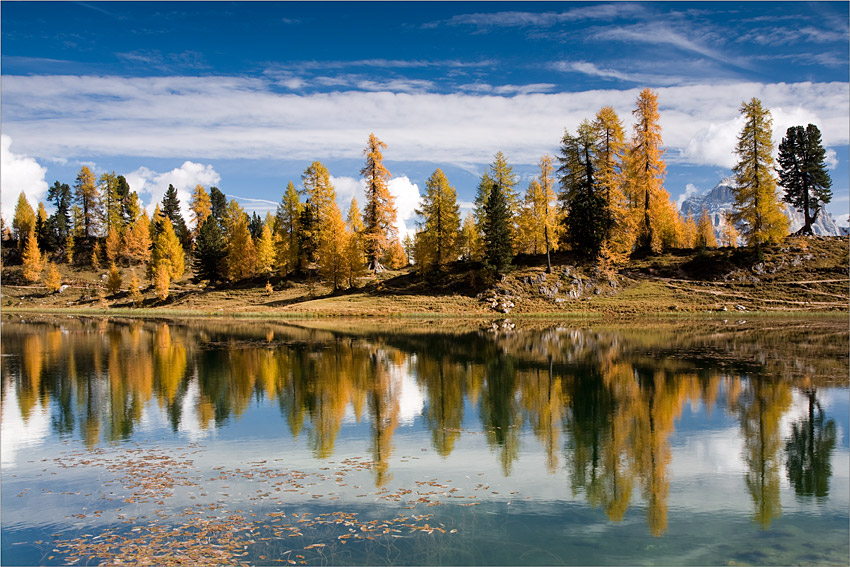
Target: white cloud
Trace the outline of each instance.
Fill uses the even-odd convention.
[[[33,158],[13,153],[10,148],[12,141],[10,136],[3,134],[0,138],[0,189],[0,201],[2,201],[2,216],[10,226],[14,216],[14,212],[20,193],[24,193],[31,206],[36,209],[38,201],[44,200],[48,189],[48,184],[45,180],[46,168],[42,166]]]
[[[850,214],[846,214],[839,215],[835,217],[835,219],[836,223],[840,226],[846,226],[850,225]]]
[[[420,196],[418,185],[411,182],[407,176],[401,176],[390,179],[388,183],[389,192],[394,196],[397,213],[397,220],[396,227],[398,231],[399,238],[403,239],[405,234],[415,232],[415,210],[419,205]],[[337,197],[337,202],[344,216],[346,215],[351,202],[352,196],[356,198],[362,214],[365,201],[365,194],[366,184],[364,179],[357,179],[350,177],[337,177],[331,176],[331,182],[335,189]]]
[[[4,78],[4,131],[14,137],[17,149],[29,155],[83,159],[98,155],[130,155],[144,157],[202,156],[206,159],[231,158],[265,159],[283,156],[297,160],[358,158],[367,132],[374,131],[389,145],[385,157],[401,161],[426,161],[468,168],[472,164],[488,163],[495,151],[502,150],[514,164],[535,164],[544,153],[555,153],[565,128],[572,130],[584,119],[593,116],[603,104],[613,106],[628,129],[639,90],[602,90],[568,93],[533,93],[497,96],[468,93],[386,92],[347,91],[301,95],[276,93],[273,79],[225,77],[180,77],[136,78],[44,76],[8,76]],[[741,102],[758,96],[774,113],[777,132],[789,121],[810,119],[821,127],[825,145],[846,145],[850,140],[849,85],[845,83],[805,83],[787,84],[733,83],[658,88],[663,140],[668,149],[667,159],[729,167]],[[401,90],[416,87],[410,83],[396,86]],[[47,116],[44,109],[62,109]]]
[[[705,128],[694,134],[682,152],[683,156],[690,162],[707,165],[719,165],[730,169],[735,165],[737,158],[734,152],[737,137],[744,125],[744,119],[739,115],[735,118],[722,122],[711,122]],[[770,111],[773,122],[772,138],[774,145],[774,158],[778,153],[778,146],[790,126],[815,124],[822,128],[831,129],[829,139],[840,139],[843,144],[847,144],[847,138],[832,130],[830,120],[825,118],[822,109],[814,110],[798,104],[794,106],[770,105],[768,98],[766,104]],[[829,168],[837,164],[837,156],[834,150],[828,150],[827,157]],[[791,102],[789,97],[782,102]],[[777,97],[772,100],[783,100]]]
[[[50,435],[51,414],[50,405],[43,405],[39,398],[26,415],[22,415],[14,379],[6,382],[4,389],[2,415],[2,421],[0,425],[0,436],[3,441],[0,445],[0,461],[4,470],[14,468],[18,461],[18,454],[22,452],[25,456],[32,448],[43,443]]]
[[[825,163],[829,169],[834,169],[838,167],[839,161],[837,156],[837,152],[833,149],[827,148],[825,154]]]
[[[169,185],[173,185],[177,191],[178,198],[180,201],[181,213],[188,224],[192,218],[190,214],[189,203],[193,191],[196,185],[200,184],[207,188],[217,185],[220,181],[220,175],[209,165],[185,161],[180,167],[164,173],[155,172],[145,167],[142,167],[124,176],[131,188],[138,193],[148,213],[152,214],[157,204],[161,202]]]
[[[335,190],[337,198],[337,203],[344,217],[345,217],[350,206],[352,198],[356,198],[361,214],[365,200],[365,180],[351,177],[336,177],[331,175],[330,180]]]
[[[415,209],[419,206],[420,196],[418,185],[410,182],[407,176],[392,178],[388,184],[389,191],[395,198],[395,203],[397,211],[397,225],[399,239],[403,239],[406,234],[415,232]]]
[[[738,134],[743,126],[744,122],[743,118],[738,117],[721,123],[712,123],[694,135],[682,153],[690,162],[707,165],[718,165],[728,169],[733,168],[736,162],[736,157],[733,153],[737,139]]]

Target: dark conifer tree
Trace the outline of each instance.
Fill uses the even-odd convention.
[[[561,155],[559,155],[562,191],[560,198],[565,214],[565,224],[564,241],[577,251],[589,257],[596,257],[608,236],[606,220],[609,216],[607,200],[597,180],[594,165],[594,152],[596,141],[591,125],[585,121],[580,126],[575,137],[566,132],[562,140]]]
[[[809,124],[805,129],[801,126],[793,126],[788,128],[785,136],[779,146],[778,165],[779,184],[785,189],[783,200],[804,213],[804,225],[796,234],[812,234],[812,224],[816,221],[823,204],[830,203],[832,196],[830,189],[832,182],[825,163],[825,150],[822,145],[820,132],[816,125]]]
[[[485,204],[483,233],[485,250],[485,262],[498,273],[503,273],[511,263],[513,246],[512,241],[512,217],[508,204],[508,200],[505,190],[500,183],[494,182],[491,187]]]
[[[177,196],[177,191],[170,183],[162,202],[162,212],[165,217],[171,220],[176,235],[185,249],[189,249],[191,242],[191,236],[180,211],[180,202]]]
[[[259,217],[256,212],[253,212],[248,226],[251,236],[254,240],[258,240],[261,237],[264,223],[263,219]]]
[[[316,253],[318,249],[318,237],[317,224],[314,214],[314,207],[311,206],[310,199],[307,199],[301,212],[299,220],[300,233],[299,234],[299,247],[301,254],[300,264],[303,270],[308,264],[316,260]]]
[[[226,215],[227,203],[227,199],[223,192],[217,187],[210,187],[211,215],[221,224]]]
[[[56,208],[56,212],[51,217],[52,221],[51,223],[55,228],[58,238],[63,242],[72,228],[70,210],[73,203],[73,194],[69,184],[60,184],[59,181],[55,181],[54,185],[48,189],[48,200],[52,202]]]
[[[135,220],[130,207],[130,196],[131,190],[129,184],[123,175],[118,175],[116,179],[116,194],[121,204],[121,214],[124,221],[124,225],[127,226]]]
[[[195,243],[193,264],[197,277],[214,283],[222,280],[224,275],[224,260],[226,256],[226,248],[224,236],[217,220],[210,215],[202,225]]]

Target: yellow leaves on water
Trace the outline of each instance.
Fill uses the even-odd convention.
[[[306,564],[310,558],[303,555],[287,556],[292,550],[282,552],[272,542],[280,545],[289,538],[299,538],[292,547],[321,554],[327,549],[357,541],[389,542],[394,538],[453,533],[442,524],[433,525],[433,515],[399,515],[389,519],[360,520],[357,513],[340,510],[317,514],[306,512],[266,511],[271,503],[284,504],[276,494],[283,485],[312,501],[337,499],[336,493],[310,494],[311,487],[321,482],[342,485],[347,474],[369,471],[375,464],[357,456],[311,472],[276,467],[265,459],[247,462],[245,468],[214,467],[212,477],[209,471],[198,471],[190,455],[201,451],[196,444],[192,453],[180,448],[167,454],[163,449],[131,448],[114,451],[102,449],[66,454],[53,460],[61,468],[100,467],[114,474],[114,480],[105,479],[101,498],[133,505],[157,505],[156,509],[147,508],[147,515],[127,518],[118,507],[110,511],[82,509],[82,513],[70,515],[79,531],[92,530],[84,523],[114,513],[114,523],[102,531],[61,540],[62,534],[53,534],[55,552],[64,554],[63,562],[67,564],[88,563],[148,565],[243,565],[257,560],[290,564]],[[449,483],[431,479],[416,482],[414,487],[392,491],[385,487],[370,495],[373,499],[425,507],[445,505],[441,499],[464,498]],[[247,483],[253,487],[234,486],[233,490],[240,496],[252,494],[247,505],[261,508],[226,511],[229,494],[220,490],[234,481],[240,485]],[[168,507],[167,500],[179,494],[193,499],[206,496],[213,492],[218,502],[196,504],[181,511]],[[123,495],[107,490],[117,483],[129,492]],[[98,495],[64,492],[68,495],[91,497]],[[205,479],[206,483],[200,491],[191,491]]]

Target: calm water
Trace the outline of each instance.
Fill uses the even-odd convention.
[[[846,321],[709,321],[634,327],[489,324],[467,328],[422,322],[408,328],[396,323],[216,323],[6,317],[2,319],[2,559],[4,565],[101,564],[191,564],[336,565],[362,564],[609,565],[849,564],[850,454],[848,450],[848,330]]]

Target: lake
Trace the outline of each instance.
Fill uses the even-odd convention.
[[[850,393],[848,389],[848,327],[846,318],[671,321],[619,324],[595,322],[306,321],[191,321],[4,316],[2,320],[2,564],[7,565],[111,564],[410,565],[847,565],[850,560]]]

